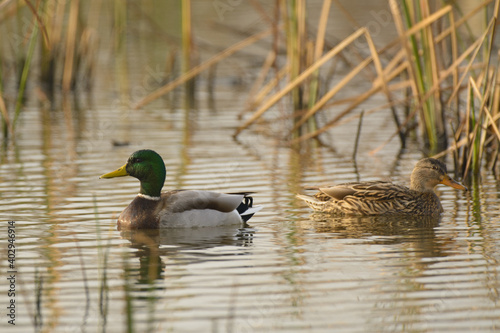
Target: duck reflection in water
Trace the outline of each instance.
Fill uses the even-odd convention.
[[[192,229],[167,229],[125,230],[121,231],[121,237],[130,241],[130,247],[139,250],[134,254],[139,258],[140,266],[137,270],[139,274],[138,283],[150,283],[155,280],[162,279],[165,268],[164,258],[174,257],[180,252],[188,250],[204,250],[217,247],[226,246],[248,247],[253,245],[253,237],[255,230],[246,224],[241,228],[237,228],[233,226],[196,228]],[[199,255],[197,260],[204,260]]]
[[[299,224],[302,229],[312,231],[319,235],[323,234],[329,238],[338,239],[351,239],[357,243],[358,241],[381,245],[412,244],[412,248],[418,248],[419,257],[437,257],[446,256],[444,248],[448,242],[453,242],[453,238],[437,240],[436,229],[439,225],[441,221],[441,216],[409,216],[405,215],[395,216],[337,216],[321,213],[312,213],[308,219],[301,220]]]

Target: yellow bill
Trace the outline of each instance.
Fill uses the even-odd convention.
[[[98,178],[110,178],[127,176],[129,175],[126,170],[126,164],[114,171],[102,175]]]

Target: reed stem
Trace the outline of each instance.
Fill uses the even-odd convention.
[[[193,48],[192,35],[191,8],[191,0],[181,0],[181,19],[182,41],[182,75],[184,75],[190,71],[192,67]],[[185,89],[185,104],[187,110],[194,106],[195,98],[195,76],[184,83]]]
[[[38,36],[38,24],[35,19],[33,25],[33,30],[31,34],[28,47],[28,51],[27,56],[23,68],[19,85],[18,94],[16,101],[15,112],[13,121],[12,126],[14,130],[18,120],[22,107],[24,99],[24,95],[27,83],[28,76],[35,49],[36,43]]]

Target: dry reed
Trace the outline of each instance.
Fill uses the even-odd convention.
[[[194,78],[228,57],[271,35],[271,47],[262,61],[262,68],[250,90],[247,103],[239,114],[242,122],[234,132],[234,138],[259,122],[271,122],[277,115],[272,111],[278,103],[285,102],[292,106],[288,115],[279,114],[278,118],[288,122],[283,140],[291,144],[316,139],[333,128],[360,117],[359,107],[377,94],[383,95],[395,125],[388,135],[387,142],[398,135],[404,148],[406,139],[416,126],[422,147],[430,155],[453,153],[459,170],[467,174],[471,168],[475,174],[486,157],[490,167],[497,166],[499,140],[498,129],[500,94],[498,86],[498,64],[489,63],[495,49],[493,44],[500,0],[486,0],[464,14],[455,4],[438,5],[428,0],[389,0],[390,13],[398,38],[377,49],[368,28],[359,25],[346,9],[337,1],[325,0],[315,26],[316,32],[312,34],[308,8],[305,0],[281,1],[277,0],[272,14],[268,13],[257,2],[252,4],[268,28],[254,34],[227,48],[199,65],[193,65],[193,43],[191,1],[182,2],[180,9],[181,23],[182,66],[181,75],[145,96],[134,105],[135,109],[143,107],[184,83],[187,95],[194,96]],[[70,94],[81,72],[91,73],[93,66],[92,53],[96,50],[81,1],[62,2],[49,0],[44,2],[2,3],[0,9],[4,18],[21,20],[24,7],[30,14],[31,30],[23,35],[23,52],[19,52],[18,60],[20,76],[17,100],[12,117],[9,113],[9,105],[2,93],[4,88],[0,85],[0,112],[3,120],[4,136],[13,132],[23,104],[24,88],[35,52],[34,44],[41,40],[41,78],[52,88],[59,81],[63,94]],[[349,36],[333,45],[328,40],[329,14],[333,7],[341,11],[357,30]],[[127,12],[126,5],[114,3],[116,30],[121,34],[126,28]],[[361,77],[369,77],[372,84],[355,95],[346,97],[342,92],[351,87]],[[484,29],[477,37],[472,34],[469,22],[482,12],[484,13]],[[123,34],[116,38],[117,64],[126,69]],[[339,79],[334,67],[342,62],[347,70]],[[91,7],[101,8],[101,0],[93,0]],[[126,77],[121,82],[124,94],[128,89]],[[367,46],[366,50],[359,49],[359,41]],[[88,66],[84,72],[80,67],[85,62]],[[69,24],[62,24],[66,16]]]

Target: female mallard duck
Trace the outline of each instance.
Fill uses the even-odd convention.
[[[127,163],[115,171],[104,174],[99,178],[107,178],[120,177],[129,175],[140,180],[140,192],[124,211],[120,215],[118,219],[118,229],[143,229],[203,227],[239,224],[246,221],[252,217],[254,213],[261,209],[261,206],[252,207],[253,199],[245,193],[237,194],[226,194],[214,192],[195,190],[177,190],[161,193],[166,175],[165,165],[160,155],[151,150],[140,150],[133,153],[128,159]]]
[[[296,195],[315,211],[329,213],[349,215],[373,215],[394,214],[429,215],[438,215],[443,211],[440,201],[433,189],[439,184],[447,185],[457,189],[467,190],[466,187],[452,179],[447,173],[445,164],[433,158],[426,158],[419,161],[412,172],[410,188],[388,182],[376,181],[347,183],[325,188],[319,188],[319,192],[312,197],[303,195]]]

